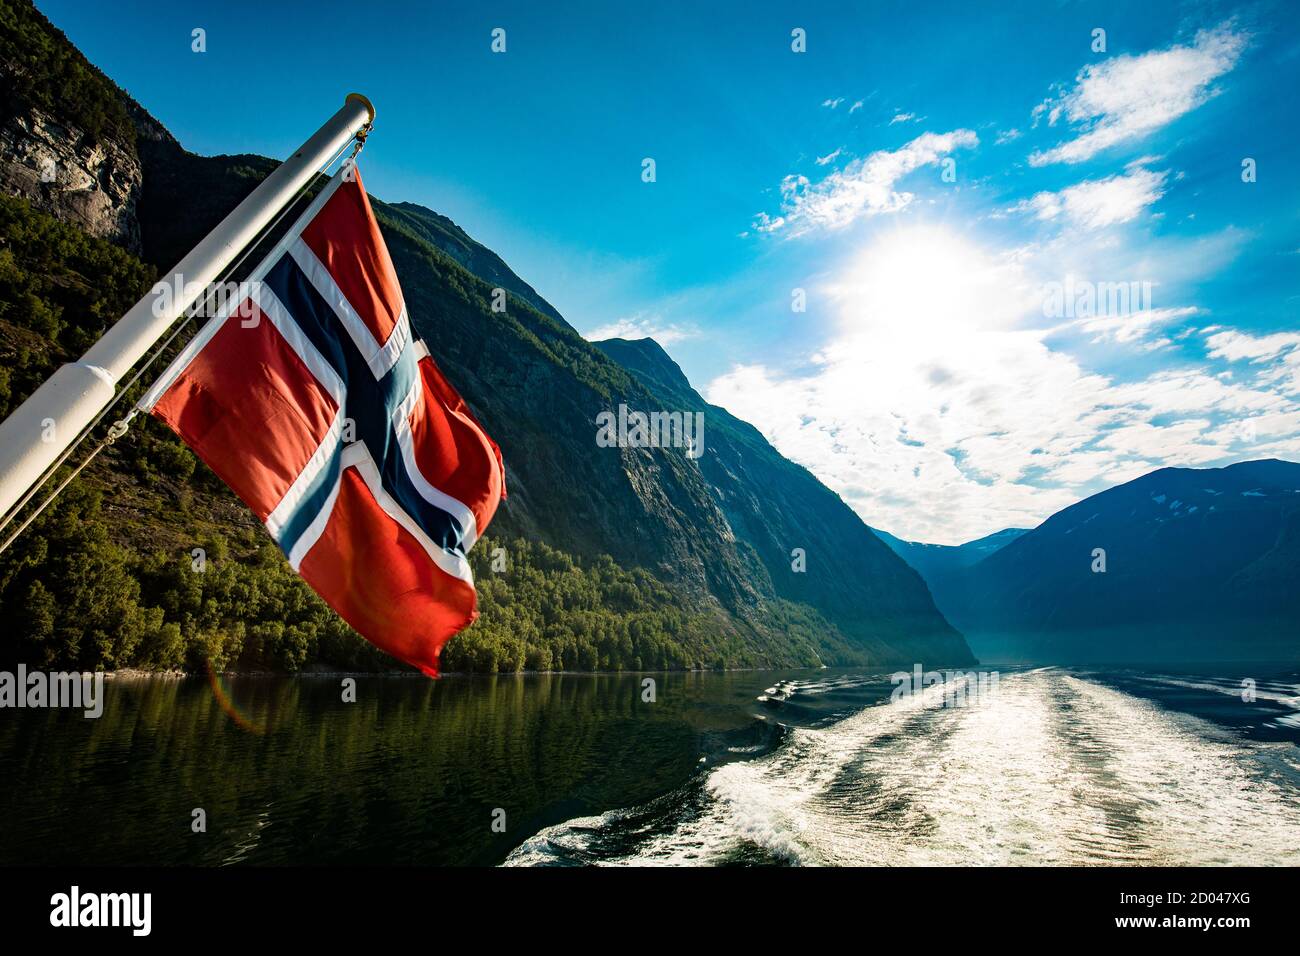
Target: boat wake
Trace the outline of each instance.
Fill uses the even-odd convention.
[[[792,728],[774,752],[707,770],[686,786],[643,806],[569,821],[537,833],[512,852],[505,865],[623,864],[974,865],[1004,864],[1293,865],[1300,863],[1300,762],[1293,742],[1260,742],[1067,671],[1049,668],[1002,676],[996,692],[967,707],[941,707],[940,687],[926,689],[919,705],[878,702],[826,726]],[[803,689],[797,682],[765,697],[797,701]]]

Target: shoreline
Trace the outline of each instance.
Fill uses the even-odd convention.
[[[916,662],[868,665],[776,666],[759,667],[627,670],[526,670],[501,672],[447,671],[432,679],[416,671],[387,671],[305,670],[293,672],[259,670],[189,671],[174,669],[156,671],[137,668],[125,668],[101,672],[106,680],[176,679],[205,678],[212,673],[222,677],[287,678],[328,678],[363,677],[442,680],[534,676],[588,676],[685,675],[771,672],[776,673],[867,672],[890,673],[905,667],[910,673]],[[1145,671],[1196,671],[1207,667],[1300,666],[1300,660],[1287,658],[1178,661],[1127,661],[1093,662],[994,661],[972,665],[924,665],[927,670],[950,671],[967,671],[981,668],[994,670],[1031,668],[1074,667]]]
[[[213,673],[222,677],[300,678],[366,677],[440,680],[446,678],[475,678],[533,676],[623,676],[673,674],[710,674],[801,671],[818,672],[825,670],[887,670],[891,665],[851,665],[843,667],[785,667],[705,668],[670,670],[526,670],[501,672],[447,671],[432,679],[417,671],[349,671],[307,670],[294,672],[272,671],[218,671]],[[103,673],[106,680],[135,680],[148,678],[181,679],[206,677],[208,673],[200,671],[193,672],[175,669],[156,671],[134,668],[124,668]]]

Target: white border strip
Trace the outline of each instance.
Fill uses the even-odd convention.
[[[407,395],[393,414],[392,423],[403,458],[403,462],[412,484],[424,499],[452,516],[460,526],[462,548],[468,551],[478,539],[478,533],[475,516],[468,506],[433,486],[420,470],[415,456],[414,437],[410,416],[419,405],[424,393],[423,375],[418,375]]]
[[[342,408],[340,408],[322,441],[277,505],[267,517],[265,524],[273,538],[279,544],[285,524],[309,492],[312,485],[341,444],[344,417]]]
[[[290,563],[296,572],[306,555],[317,542],[325,529],[336,503],[343,474],[349,468],[355,468],[366,484],[376,502],[384,512],[414,537],[435,564],[444,572],[473,586],[473,576],[467,559],[461,554],[445,550],[434,543],[419,526],[383,488],[379,470],[364,443],[357,442],[344,447],[339,482],[335,484],[325,505],[296,544],[290,557]],[[383,573],[382,569],[376,569],[376,573]]]
[[[289,245],[288,251],[316,290],[333,309],[360,354],[365,360],[376,380],[381,379],[396,363],[411,337],[409,323],[404,301],[396,323],[387,341],[381,346],[371,331],[357,313],[325,266],[307,244],[299,237]]]
[[[306,366],[319,383],[331,396],[341,408],[346,398],[346,390],[343,381],[334,368],[317,349],[275,294],[268,286],[257,286],[254,291],[254,301],[293,351]]]

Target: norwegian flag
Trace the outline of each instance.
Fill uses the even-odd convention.
[[[449,638],[477,618],[476,595],[466,554],[491,520],[505,492],[501,454],[412,332],[398,280],[355,165],[350,162],[333,177],[296,224],[249,278],[247,299],[232,302],[204,326],[140,403],[172,428],[257,515],[298,572],[357,632],[388,653],[436,677],[440,651]]]

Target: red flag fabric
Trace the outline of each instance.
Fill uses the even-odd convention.
[[[395,271],[355,165],[348,163],[332,180],[247,282],[247,294],[208,322],[146,396],[143,405],[171,427],[257,515],[298,572],[356,631],[388,653],[436,677],[442,646],[477,617],[476,594],[466,554],[489,523],[506,491],[502,454],[413,333]]]

